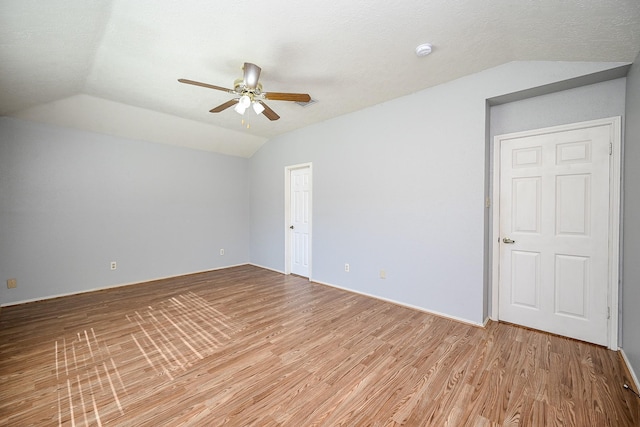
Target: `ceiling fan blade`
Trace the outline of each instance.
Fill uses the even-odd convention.
[[[195,81],[187,79],[178,79],[178,81],[182,83],[194,85],[212,89],[214,89],[230,93],[234,93],[234,91],[230,89],[210,84]]]
[[[232,99],[210,110],[211,113],[217,113],[223,111],[228,108],[238,103],[240,99]]]
[[[311,101],[311,97],[307,94],[291,93],[265,92],[267,93],[263,93],[264,98],[270,100],[294,101],[297,102],[307,102]]]
[[[259,76],[260,76],[261,68],[254,64],[250,63],[245,63],[243,68],[244,72],[244,84],[247,88],[254,89],[257,87]]]
[[[279,115],[263,102],[261,101],[256,101],[259,102],[264,108],[263,114],[269,119],[269,120],[274,121],[279,119],[281,117]]]

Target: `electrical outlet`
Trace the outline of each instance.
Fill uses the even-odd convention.
[[[220,249],[220,254],[222,257],[225,253],[225,250],[224,249]]]
[[[13,278],[7,280],[7,288],[9,289],[16,288],[17,286],[17,279]]]
[[[113,260],[110,264],[110,269],[112,270],[116,270],[117,268],[117,263],[114,261]]]
[[[350,272],[350,265],[347,263],[346,262],[344,268],[345,272]]]
[[[386,271],[384,270],[380,270],[380,279],[386,279]]]

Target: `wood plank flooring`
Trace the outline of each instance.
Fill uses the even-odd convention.
[[[491,322],[486,328],[476,327],[251,266],[240,267],[3,308],[0,314],[0,424],[10,426],[99,426],[103,425],[132,426],[477,426],[640,426],[640,400],[621,386],[631,381],[617,353],[604,348],[511,325]]]

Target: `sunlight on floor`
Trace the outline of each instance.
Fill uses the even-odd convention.
[[[65,336],[54,343],[55,373],[57,383],[58,425],[79,423],[101,425],[109,420],[124,414],[127,405],[136,402],[135,393],[127,391],[141,386],[149,387],[173,380],[177,372],[187,371],[194,364],[208,356],[230,339],[232,334],[239,329],[239,325],[193,292],[188,292],[163,301],[155,307],[149,306],[126,315],[131,327],[115,337],[111,331],[109,338],[100,338],[93,328],[84,329],[73,336]]]

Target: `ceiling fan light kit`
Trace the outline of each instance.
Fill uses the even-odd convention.
[[[235,111],[242,115],[243,115],[247,108],[251,105],[252,101],[250,97],[248,95],[244,95],[239,98],[238,104],[234,107]]]
[[[243,115],[246,109],[238,103],[234,108],[235,111],[239,114]]]
[[[257,115],[261,114],[265,109],[263,105],[260,103],[256,101],[254,101],[252,105],[254,110]]]
[[[178,79],[179,82],[227,92],[237,97],[222,104],[210,110],[211,113],[217,113],[223,111],[232,106],[237,113],[244,115],[245,112],[251,105],[256,114],[263,114],[271,121],[277,120],[281,117],[263,102],[263,99],[279,101],[308,102],[312,100],[308,94],[292,93],[262,92],[262,85],[259,81],[261,68],[254,64],[250,63],[244,63],[243,70],[243,78],[235,80],[233,89],[218,86],[186,79]]]

